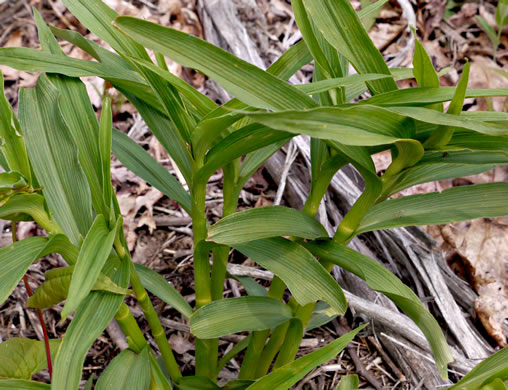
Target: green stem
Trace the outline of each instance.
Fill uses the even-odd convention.
[[[207,223],[205,211],[206,191],[206,183],[195,177],[192,184],[192,216],[194,240],[194,268],[196,303],[196,308],[198,309],[212,301],[210,272],[209,257],[209,248],[205,241],[207,233]],[[218,356],[218,339],[206,340],[196,339],[195,343],[196,375],[208,377],[212,379],[216,376],[216,368]]]
[[[239,379],[253,379],[255,378],[257,366],[259,365],[261,356],[266,342],[270,334],[270,329],[253,332],[240,370]],[[267,296],[278,300],[282,299],[286,287],[283,281],[276,276],[274,276]]]
[[[258,378],[266,375],[270,367],[272,362],[279,351],[285,339],[286,333],[288,329],[289,325],[289,320],[275,328],[261,355],[260,359],[255,375]]]
[[[119,235],[117,235],[117,239],[115,239],[115,248],[122,261],[128,261],[130,268],[130,282],[138,303],[142,310],[149,325],[153,337],[161,353],[162,358],[168,370],[170,376],[172,380],[177,380],[182,376],[172,350],[170,346],[159,318],[152,303],[149,298],[147,292],[143,286],[135,268],[129,253],[120,242]],[[136,340],[139,338],[135,336]]]
[[[299,318],[294,318],[289,321],[289,326],[287,329],[284,341],[281,348],[273,367],[274,370],[294,360],[298,351],[300,344],[304,334],[304,328],[302,322]],[[310,304],[313,306],[315,304]]]
[[[136,352],[140,352],[147,344],[147,342],[129,307],[123,302],[115,316],[115,319],[119,325],[122,331],[126,337],[130,348]]]
[[[211,283],[212,299],[217,300],[222,297],[227,270],[227,263],[228,261],[230,248],[226,246],[221,246],[213,249],[213,261]],[[223,193],[224,202],[223,207],[223,218],[234,213],[237,209],[238,197],[236,194],[236,183],[238,176],[238,170],[234,161],[224,168]]]

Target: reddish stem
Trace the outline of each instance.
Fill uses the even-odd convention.
[[[50,379],[51,381],[52,375],[52,365],[50,349],[48,333],[46,327],[41,310],[37,308],[36,310],[42,329],[44,338],[48,368]],[[29,297],[33,296],[33,293],[28,283],[27,275],[24,275],[23,279]]]
[[[36,310],[43,332],[44,339],[45,345],[46,355],[50,380],[52,379],[52,365],[50,349],[48,333],[46,327],[41,310],[37,308]],[[12,231],[12,240],[14,244],[17,240],[17,224],[13,220],[11,229]],[[30,298],[33,294],[28,282],[26,273],[23,278],[25,287],[28,295]]]

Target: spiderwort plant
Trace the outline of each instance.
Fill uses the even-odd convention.
[[[507,89],[467,90],[469,64],[465,68],[457,87],[442,87],[426,52],[417,41],[413,69],[389,69],[360,22],[383,3],[375,3],[357,14],[347,0],[292,0],[296,20],[304,38],[265,71],[189,34],[131,17],[120,17],[100,0],[62,0],[69,10],[91,31],[115,49],[113,53],[73,31],[47,26],[34,10],[42,49],[0,48],[0,64],[31,72],[42,72],[34,89],[21,89],[17,118],[2,94],[0,101],[1,163],[5,171],[0,176],[0,217],[9,221],[34,220],[47,232],[47,237],[31,237],[0,249],[0,302],[4,302],[33,262],[50,253],[60,253],[69,266],[50,270],[27,304],[42,310],[65,300],[62,321],[74,313],[63,340],[49,340],[53,369],[51,386],[29,380],[46,365],[43,343],[16,338],[0,345],[0,356],[23,356],[34,364],[28,365],[14,359],[10,370],[0,367],[0,388],[78,389],[87,351],[113,318],[118,322],[130,346],[110,363],[96,385],[96,389],[217,389],[217,375],[232,357],[244,354],[238,378],[224,387],[232,389],[288,389],[315,367],[339,354],[363,326],[307,355],[295,360],[305,329],[346,312],[346,296],[329,273],[335,264],[359,276],[373,289],[386,295],[422,329],[430,344],[438,370],[445,379],[452,356],[438,323],[409,288],[379,263],[347,247],[348,241],[361,233],[404,226],[438,224],[475,218],[507,215],[508,183],[495,183],[456,188],[436,193],[389,199],[391,195],[416,184],[482,172],[508,162],[507,113],[460,112],[466,97],[508,96]],[[193,218],[196,307],[191,307],[177,291],[153,270],[132,262],[124,235],[122,218],[110,177],[110,151],[128,168],[176,202]],[[312,184],[303,211],[279,206],[237,211],[239,194],[246,182],[263,163],[294,136],[303,134],[311,137]],[[80,76],[98,76],[108,81],[135,106],[156,138],[170,155],[188,185],[189,191],[132,139],[112,127],[111,102],[105,98],[98,122]],[[320,203],[336,171],[351,163],[364,178],[366,188],[331,237],[315,218]],[[175,308],[188,321],[195,340],[195,375],[183,377],[147,290]],[[249,295],[222,299],[231,247],[275,274],[268,291],[253,279],[238,278]],[[167,71],[165,57],[206,74],[236,98],[220,106]],[[211,227],[205,213],[206,185],[212,173],[223,170],[224,217]],[[135,294],[159,351],[153,351],[124,301],[125,294]],[[292,86],[286,80],[312,59],[316,63],[312,84]],[[218,338],[236,332],[249,332],[247,337],[219,359]],[[87,52],[95,61],[78,60],[65,56],[55,38],[66,40]],[[381,178],[376,173],[371,154],[390,149],[393,161]],[[399,90],[395,80],[416,77],[419,88]],[[372,97],[353,102],[366,91]],[[347,74],[351,63],[358,74]],[[154,63],[145,49],[155,52]],[[442,103],[451,101],[446,113]]]

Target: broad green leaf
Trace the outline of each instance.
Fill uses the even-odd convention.
[[[116,234],[118,229],[121,224],[121,217],[114,228],[110,230],[103,215],[99,213],[85,238],[79,253],[78,259],[73,272],[66,303],[60,316],[64,319],[79,306],[79,305],[90,292],[97,281],[101,271],[112,249]]]
[[[423,106],[453,100],[458,88],[452,87],[441,87],[437,88],[431,87],[423,88],[410,88],[393,91],[377,95],[365,100],[363,104],[371,104],[381,106]],[[464,98],[492,97],[499,96],[508,96],[508,89],[504,88],[497,89],[467,89],[464,94]]]
[[[27,183],[22,175],[18,172],[2,172],[0,175],[0,194],[3,196],[5,193],[13,191],[22,190],[27,187]]]
[[[357,333],[364,329],[366,325],[363,325],[350,332],[327,345],[311,353],[281,367],[264,377],[258,380],[247,389],[250,390],[263,390],[267,389],[276,390],[286,390],[295,384],[313,369],[326,362],[332,359],[336,356],[353,340]]]
[[[276,113],[246,113],[248,117],[257,122],[277,130],[298,134],[302,134],[321,139],[337,141],[346,145],[370,146],[393,143],[407,137],[407,119],[401,115],[397,115],[375,106],[363,105],[361,106],[335,107],[318,108],[304,111],[287,111]],[[365,119],[372,118],[372,120]]]
[[[183,376],[175,385],[175,390],[194,390],[198,389],[203,390],[220,390],[221,388],[214,383],[210,378],[202,376]]]
[[[93,390],[94,379],[94,375],[90,376],[84,387],[84,390]]]
[[[315,219],[297,210],[281,206],[272,206],[268,207],[255,208],[235,213],[222,219],[209,228],[207,240],[230,246],[234,244],[265,238],[283,236],[292,236],[310,239],[329,236],[323,226]]]
[[[228,275],[228,277],[236,280],[241,283],[245,290],[249,296],[260,296],[265,297],[267,296],[267,292],[266,288],[262,286],[249,276],[232,275]]]
[[[182,186],[173,175],[172,175],[164,168],[140,146],[136,142],[126,135],[116,130],[113,133],[113,151],[116,157],[130,170],[173,200],[177,202],[190,214],[192,206],[190,195]]]
[[[5,96],[4,89],[4,78],[0,70],[0,151],[5,159],[10,170],[19,172],[24,176],[29,183],[31,183],[31,169],[20,125],[16,117]]]
[[[0,379],[0,389],[5,390],[50,390],[51,386],[48,384],[38,382],[29,380],[17,379]]]
[[[6,48],[0,48],[0,64],[8,66],[18,70],[30,72],[44,72],[62,74],[71,77],[77,77],[98,76],[113,82],[116,81],[124,81],[126,85],[137,86],[146,84],[142,77],[135,72],[122,68],[113,69],[108,65],[97,62],[82,60],[65,56],[60,56],[45,52],[33,49],[20,47],[8,47]]]
[[[279,57],[279,59],[270,66],[266,71],[283,80],[287,80],[300,69],[305,65],[312,61],[312,57],[305,42],[301,41],[291,47]]]
[[[104,201],[107,209],[109,209],[112,203],[113,190],[111,182],[111,159],[112,137],[112,122],[111,99],[107,98],[103,100],[103,104],[100,120],[99,135],[99,144],[101,163],[101,183]],[[105,214],[111,221],[114,216]]]
[[[151,49],[159,52],[184,66],[199,70],[216,81],[225,89],[233,95],[248,104],[257,107],[276,110],[311,107],[316,105],[314,101],[285,82],[217,47],[193,36],[176,30],[131,17],[118,17],[114,22],[121,30],[141,44]]]
[[[169,376],[165,375],[159,363],[155,357],[153,351],[149,350],[150,366],[150,372],[151,376],[150,383],[150,390],[173,390],[170,380]]]
[[[330,306],[325,302],[319,301],[315,306],[315,308],[307,325],[305,331],[307,332],[311,330],[322,326],[328,323],[337,317],[337,315],[330,315],[328,314]]]
[[[29,307],[42,309],[50,307],[61,302],[67,298],[69,288],[74,269],[73,265],[68,267],[62,267],[49,270],[45,273],[45,281],[38,287],[33,295],[28,299],[27,304]],[[92,291],[104,291],[124,295],[129,293],[129,290],[116,285],[109,277],[101,273],[92,288]]]
[[[336,48],[353,66],[360,74],[367,73],[374,73],[392,75],[381,54],[375,47],[361,23],[360,19],[349,1],[345,0],[304,0],[303,2],[315,25],[330,44]],[[388,78],[369,82],[369,86],[374,94],[396,89],[398,89],[394,81]]]
[[[393,113],[409,117],[422,122],[438,125],[451,126],[470,130],[489,135],[508,135],[508,127],[500,124],[483,122],[477,121],[465,116],[458,116],[440,112],[420,107],[385,107],[385,109]]]
[[[198,113],[203,116],[207,115],[208,113],[217,108],[216,103],[206,96],[202,94],[184,81],[170,72],[155,65],[147,61],[130,57],[130,60],[145,72],[152,72],[157,74],[161,78],[169,83],[181,93]]]
[[[58,91],[59,95],[58,102],[59,110],[72,137],[77,150],[79,162],[87,179],[89,185],[93,207],[97,213],[105,213],[109,204],[104,201],[102,187],[102,166],[99,145],[99,128],[96,115],[89,98],[85,85],[77,78],[72,78],[60,75],[48,75],[48,78]]]
[[[187,182],[191,184],[192,176],[192,159],[187,146],[180,142],[174,142],[174,135],[176,130],[170,120],[151,105],[131,94],[128,90],[120,89],[120,90],[136,108],[143,118],[145,122],[157,139],[175,162]],[[115,134],[112,141],[115,142]]]
[[[283,140],[275,142],[267,146],[250,153],[243,159],[240,169],[238,182],[238,186],[244,187],[245,184],[252,175],[263,165],[265,161],[281,148],[288,140],[284,139]]]
[[[38,78],[37,87],[32,89],[21,89],[20,94],[20,103],[19,114],[21,125],[23,129],[29,155],[38,181],[44,188],[43,192],[49,208],[55,219],[74,245],[78,244],[80,237],[86,233],[92,221],[92,212],[90,192],[84,173],[79,163],[75,144],[72,139],[70,132],[63,120],[58,109],[58,92],[45,75]]]
[[[482,386],[486,385],[495,379],[499,379],[503,381],[508,381],[508,348],[505,347],[494,354],[477,365],[464,377],[458,382],[455,385],[448,388],[450,390],[476,390],[485,389]]]
[[[488,218],[508,215],[508,208],[505,203],[508,196],[508,183],[488,183],[447,189],[440,193],[432,193],[408,196],[382,202],[372,207],[364,218],[355,234],[359,234],[368,231],[408,226],[442,224],[479,218]]]
[[[508,1],[506,0],[499,0],[497,5],[496,12],[496,22],[499,30],[502,30],[504,26],[508,24]]]
[[[108,65],[115,66],[115,68],[120,67],[131,71],[135,70],[124,59],[115,53],[104,48],[92,40],[86,38],[76,31],[65,29],[61,29],[51,25],[49,25],[50,30],[55,36],[64,40],[80,48],[87,53],[100,62]]]
[[[337,386],[336,390],[355,390],[359,389],[359,379],[358,375],[354,374],[355,375],[346,375],[342,376],[338,386]]]
[[[52,383],[52,390],[78,390],[83,366],[87,352],[95,340],[105,329],[118,310],[123,300],[122,295],[99,291],[94,291],[89,294],[77,309],[75,315],[68,328],[54,363]],[[117,258],[107,262],[103,272],[122,288],[126,288],[129,278],[129,262],[122,262]]]
[[[13,338],[1,343],[0,344],[0,378],[21,379],[30,379],[35,374],[47,368],[47,361],[44,341],[40,341],[26,338]],[[50,347],[51,355],[55,356],[61,340],[50,340]]]
[[[424,157],[420,160],[419,164],[441,164],[439,163],[456,164],[493,165],[499,165],[508,164],[508,152],[486,151],[459,150],[457,151],[452,150],[445,152],[440,151],[436,152],[429,152],[425,153]]]
[[[416,36],[416,32],[413,27],[413,32],[415,43],[415,48],[413,60],[413,73],[417,82],[420,87],[428,87],[439,88],[440,86],[439,77],[432,63],[432,61],[425,49]],[[440,106],[440,110],[442,111],[442,106]]]
[[[45,207],[44,198],[40,195],[36,193],[21,193],[10,196],[0,208],[0,218],[8,220],[19,221],[32,219],[49,232],[56,233],[61,233],[61,229],[51,218]]]
[[[138,66],[139,71],[148,82],[156,95],[159,99],[168,117],[174,125],[178,134],[174,134],[175,142],[180,142],[185,143],[190,141],[190,136],[195,123],[193,119],[186,109],[177,89],[159,75],[160,71],[153,71],[143,66]]]
[[[0,248],[0,304],[4,303],[28,269],[31,264],[38,259],[51,253],[55,252],[55,245],[59,240],[59,236],[54,236],[49,239],[42,237],[31,237],[2,248]]]
[[[499,151],[508,152],[508,136],[492,136],[478,133],[468,130],[463,129],[455,131],[451,140],[447,146],[450,147],[456,147],[459,149],[484,150]]]
[[[311,22],[309,19],[302,0],[295,0],[291,3],[294,14],[295,20],[307,46],[314,59],[316,67],[319,67],[320,72],[323,74],[325,79],[329,79],[333,77],[334,73],[323,51],[313,30]]]
[[[258,124],[250,124],[224,138],[211,149],[208,153],[205,160],[205,165],[198,171],[197,176],[202,178],[211,176],[214,172],[223,167],[232,161],[246,154],[274,144],[280,145],[279,141],[285,143],[293,136],[289,133],[272,129]]]
[[[382,79],[391,77],[390,75],[378,74],[355,74],[349,76],[318,81],[307,84],[296,85],[296,88],[309,95],[315,95],[322,92],[325,92],[331,89],[340,87],[362,85],[369,81]],[[379,96],[385,95],[384,93]]]
[[[469,117],[476,120],[490,122],[503,122],[504,124],[508,124],[508,113],[501,112],[483,111],[465,111],[460,114],[463,116]]]
[[[127,54],[144,59],[149,60],[146,50],[139,44],[130,39],[113,27],[112,23],[118,15],[114,10],[109,7],[101,0],[63,0],[64,4],[72,14],[85,26],[92,32],[110,45],[114,49],[121,54]]]
[[[396,276],[380,264],[370,258],[340,244],[330,242],[312,242],[305,245],[312,253],[322,260],[335,264],[358,276],[367,282],[368,286],[374,290],[382,293],[389,298],[419,326],[429,342],[433,351],[438,369],[443,377],[447,378],[447,364],[453,360],[448,345],[439,325],[432,315],[428,312],[413,291],[399,280]]]
[[[172,286],[170,282],[166,281],[163,276],[147,267],[140,264],[135,264],[135,269],[139,276],[144,287],[153,294],[169,305],[177,310],[187,318],[191,317],[193,310],[189,304],[185,300],[183,296]]]
[[[464,68],[452,100],[448,108],[447,113],[454,115],[460,115],[463,107],[469,79],[470,65],[468,61]],[[454,129],[453,127],[444,127],[440,126],[434,133],[425,143],[426,148],[437,148],[442,147],[448,144],[453,135]]]
[[[326,270],[305,248],[294,242],[281,238],[270,238],[232,245],[233,247],[282,279],[300,305],[311,303],[322,300],[328,303],[335,313],[342,314],[346,311],[347,301],[341,288],[333,278]]]
[[[214,301],[198,309],[190,318],[190,326],[192,334],[201,339],[210,339],[219,337],[234,333],[245,331],[256,331],[274,328],[293,317],[292,309],[287,305],[273,298],[247,296],[243,297],[231,298]]]
[[[150,366],[149,349],[147,345],[139,354],[128,349],[123,351],[111,361],[99,379],[96,386],[96,390],[108,390],[116,388],[126,390],[147,390],[150,385]]]
[[[384,198],[408,188],[419,184],[448,179],[469,176],[488,171],[494,167],[494,165],[483,164],[479,165],[474,164],[449,164],[445,162],[443,163],[427,164],[423,163],[404,170],[390,180],[386,185],[389,190],[385,194]],[[492,152],[487,152],[490,158]]]

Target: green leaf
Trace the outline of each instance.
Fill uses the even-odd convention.
[[[69,288],[74,269],[73,265],[68,267],[62,267],[49,270],[45,273],[45,281],[38,287],[33,295],[28,299],[27,304],[29,307],[42,309],[50,307],[61,302],[67,298]],[[107,276],[101,273],[92,288],[92,291],[107,291],[112,293],[124,295],[129,293],[129,290],[121,287],[116,284]]]
[[[442,224],[479,218],[495,217],[508,215],[508,207],[506,207],[506,199],[508,199],[508,183],[488,183],[447,189],[440,193],[432,193],[408,196],[382,202],[372,207],[364,218],[355,234],[359,234],[369,231],[407,226]]]
[[[504,381],[508,380],[508,348],[506,347],[497,352],[474,367],[469,373],[453,386],[447,388],[450,390],[478,390],[483,389],[483,386],[496,379]]]
[[[496,12],[496,22],[499,30],[502,30],[504,26],[508,24],[508,1],[506,0],[499,0],[497,5]]]
[[[165,375],[159,363],[155,357],[153,352],[149,351],[150,364],[151,382],[151,386],[155,386],[153,390],[173,390],[171,385],[169,376]]]
[[[0,304],[4,303],[33,262],[42,257],[55,251],[55,243],[59,241],[59,236],[54,236],[49,239],[42,237],[31,237],[2,248],[0,248]]]
[[[378,74],[355,74],[349,76],[337,78],[333,78],[325,80],[315,81],[309,84],[296,85],[296,88],[309,95],[315,95],[329,90],[335,88],[349,86],[356,86],[360,85],[362,88],[368,81],[384,79],[392,77],[390,75]],[[380,95],[376,95],[376,97],[386,95],[381,93]],[[390,92],[385,94],[391,94]]]
[[[263,390],[267,389],[276,390],[286,390],[295,384],[314,368],[332,359],[340,353],[366,325],[363,325],[350,332],[327,345],[311,353],[281,367],[268,375],[258,380],[247,389],[250,390]]]
[[[439,88],[440,86],[439,77],[432,63],[432,61],[425,49],[416,36],[416,32],[413,27],[413,33],[415,41],[415,48],[413,60],[413,73],[417,82],[420,87],[428,87]],[[440,109],[442,112],[442,105]]]
[[[168,82],[182,94],[196,111],[201,115],[204,116],[217,108],[216,103],[206,96],[199,92],[187,83],[167,70],[162,69],[150,62],[135,58],[129,57],[130,60],[137,66],[145,72],[151,72],[156,73],[159,77]]]
[[[144,287],[163,301],[180,312],[184,317],[188,318],[192,315],[193,310],[180,293],[173,287],[171,283],[165,280],[163,276],[147,267],[140,264],[135,264],[135,269],[139,276]]]
[[[148,55],[143,47],[115,29],[112,23],[118,15],[114,10],[109,7],[101,0],[63,0],[64,4],[72,14],[85,26],[92,32],[110,45],[116,51],[122,54],[127,54],[144,59],[149,60]]]
[[[209,228],[207,240],[230,246],[234,244],[265,238],[283,236],[292,236],[310,239],[329,236],[323,226],[314,218],[310,217],[302,212],[294,209],[281,206],[272,206],[268,207],[255,208],[235,213],[222,219]]]
[[[439,325],[432,315],[428,312],[415,294],[393,274],[380,264],[373,260],[343,245],[330,241],[326,242],[313,242],[304,244],[314,255],[321,259],[341,267],[365,280],[370,288],[384,294],[390,299],[417,324],[424,334],[429,342],[435,357],[437,367],[443,378],[447,378],[447,364],[453,360],[448,345]]]
[[[28,152],[39,183],[44,187],[43,193],[49,208],[57,222],[75,245],[79,243],[80,236],[86,234],[92,221],[92,212],[90,192],[85,176],[78,161],[76,146],[71,137],[70,131],[63,121],[58,108],[58,92],[45,76],[40,76],[38,82],[37,87],[32,89],[21,89],[20,94],[20,105],[19,114],[21,125],[24,131]]]
[[[392,75],[381,54],[375,47],[361,23],[360,19],[349,1],[345,0],[304,0],[304,4],[315,25],[330,44],[336,48],[353,66],[359,74],[368,73],[374,73]],[[398,88],[392,79],[387,78],[369,82],[369,86],[374,94],[396,89]]]
[[[508,135],[508,130],[507,126],[495,123],[495,124],[477,121],[465,116],[458,116],[440,112],[420,107],[386,107],[385,109],[393,113],[409,117],[422,122],[438,125],[451,126],[470,130],[489,135]]]
[[[65,56],[60,56],[45,52],[33,49],[20,47],[8,47],[6,48],[0,48],[0,64],[8,66],[15,69],[30,72],[42,72],[62,74],[71,77],[77,77],[98,76],[113,82],[117,81],[127,83],[123,85],[135,86],[146,85],[142,77],[135,72],[122,68],[111,69],[109,65],[91,61],[82,60]]]
[[[251,380],[235,380],[226,384],[223,388],[223,389],[228,390],[245,390],[255,381]]]
[[[483,164],[479,165],[475,163],[469,164],[456,164],[440,163],[430,164],[422,163],[407,169],[399,173],[396,177],[392,178],[387,186],[389,189],[385,194],[384,198],[408,188],[419,184],[448,179],[469,176],[488,171],[494,167],[494,165]],[[490,158],[492,152],[487,152]],[[444,153],[438,153],[441,155]]]
[[[0,205],[4,203],[8,200],[7,196],[23,191],[28,189],[28,185],[23,176],[18,172],[12,171],[14,172],[4,172],[0,173]]]
[[[0,378],[21,379],[30,379],[35,374],[47,368],[47,363],[45,347],[45,343],[42,341],[24,338],[12,338],[0,344]],[[50,340],[50,350],[53,357],[55,355],[61,340]]]
[[[0,70],[0,150],[7,163],[10,170],[20,172],[27,180],[31,184],[31,170],[26,149],[25,144],[19,123],[5,96],[4,87],[4,78]]]
[[[300,305],[311,303],[322,300],[329,304],[335,313],[342,314],[346,311],[347,301],[341,288],[333,278],[326,270],[306,249],[294,242],[281,238],[270,238],[232,245],[233,247],[282,279]]]
[[[34,381],[19,379],[0,379],[0,389],[7,390],[50,390],[51,386],[47,384]]]
[[[106,262],[112,249],[115,238],[118,228],[121,224],[121,217],[114,228],[110,230],[103,215],[99,213],[87,234],[80,250],[77,262],[74,269],[66,303],[61,314],[62,319],[65,319],[71,312],[75,310],[84,299],[89,294],[99,277],[102,268]]]
[[[276,110],[311,107],[317,105],[314,101],[285,82],[215,46],[191,35],[146,21],[130,17],[118,17],[114,22],[122,31],[146,47],[159,52],[184,66],[196,69],[217,81],[220,85],[234,96],[252,106]]]
[[[336,390],[355,390],[359,389],[359,379],[358,375],[354,374],[355,375],[346,375],[342,376],[338,386],[337,386]]]
[[[143,118],[145,122],[157,139],[175,162],[187,182],[191,184],[192,176],[192,159],[187,146],[180,142],[174,142],[174,126],[170,120],[151,105],[131,94],[128,91],[121,89],[122,92],[136,108]],[[113,136],[113,142],[115,142],[115,136]]]
[[[141,147],[133,139],[116,130],[113,133],[113,151],[116,157],[121,161],[123,165],[173,200],[177,202],[190,214],[192,205],[191,199],[189,194],[175,178]]]
[[[99,291],[94,291],[89,294],[77,309],[75,315],[68,328],[54,363],[52,383],[52,390],[78,390],[83,366],[87,352],[95,340],[105,329],[118,310],[123,300],[122,295]],[[121,262],[117,257],[109,260],[103,270],[104,274],[112,279],[112,281],[121,287],[126,289],[129,278],[129,262]]]
[[[283,80],[287,80],[305,65],[312,61],[312,57],[305,42],[301,41],[291,47],[279,57],[279,59],[270,66],[266,71]]]
[[[418,88],[410,88],[393,91],[377,95],[365,100],[363,104],[371,104],[381,106],[423,106],[452,100],[458,92],[460,94],[464,93],[465,98],[491,97],[500,96],[508,96],[508,89],[504,88],[492,89],[468,89],[463,92],[461,84],[457,88],[453,87],[442,87],[436,88],[432,87]]]
[[[314,310],[309,321],[306,326],[305,331],[307,332],[311,330],[322,326],[328,323],[337,317],[337,315],[328,315],[330,307],[326,302],[319,301],[316,305]]]
[[[359,106],[335,107],[318,108],[304,111],[287,111],[276,113],[246,113],[252,120],[277,130],[289,132],[295,134],[302,134],[321,139],[337,141],[345,145],[369,146],[393,143],[409,136],[407,132],[407,119],[400,115],[393,115],[393,113],[379,107],[367,105]],[[366,118],[373,118],[367,121]]]
[[[214,172],[223,167],[232,161],[246,154],[268,146],[276,144],[280,146],[286,143],[292,136],[291,134],[279,131],[257,124],[250,124],[224,138],[211,149],[206,156],[205,164],[196,174],[198,177],[203,178],[211,176]]]
[[[224,336],[230,334],[245,331],[256,331],[274,328],[293,317],[292,309],[287,305],[273,298],[247,296],[249,297],[241,297],[225,299],[214,301],[202,307],[193,314],[190,318],[190,326],[192,334],[201,339],[211,339]]]
[[[113,190],[111,182],[111,158],[112,136],[112,122],[111,99],[105,98],[103,103],[100,121],[99,134],[99,144],[101,163],[101,181],[103,192],[103,196],[106,207],[109,209],[112,203]],[[110,219],[114,217],[111,214]]]
[[[198,389],[203,390],[220,390],[221,388],[216,385],[210,378],[201,376],[183,376],[178,382],[175,386],[175,389],[180,390],[194,390]]]
[[[127,349],[123,351],[113,359],[99,379],[96,386],[96,390],[109,390],[115,388],[129,390],[147,390],[150,385],[150,368],[149,349],[147,345],[139,354]]]

